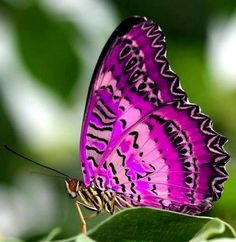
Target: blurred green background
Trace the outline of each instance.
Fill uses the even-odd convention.
[[[216,202],[208,215],[217,216],[236,227],[236,125],[236,0],[220,1],[181,1],[173,0],[143,1],[117,0],[109,1],[81,0],[42,0],[38,1],[22,0],[0,0],[0,144],[8,144],[27,156],[81,179],[80,165],[78,151],[81,125],[88,87],[93,70],[101,50],[111,33],[121,20],[132,15],[140,15],[148,17],[160,25],[166,36],[169,61],[173,70],[179,75],[183,87],[188,94],[190,101],[199,104],[204,112],[213,119],[215,129],[229,139],[226,148],[233,158],[227,168],[231,178],[225,183],[225,191],[220,201]],[[79,232],[79,218],[73,202],[66,193],[63,179],[47,175],[51,172],[19,159],[0,147],[0,241],[6,238],[19,238],[29,241],[35,241],[47,234],[55,227],[62,227],[62,232],[57,238],[73,236]],[[100,215],[88,223],[90,229],[107,215]]]

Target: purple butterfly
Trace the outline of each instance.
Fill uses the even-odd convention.
[[[199,106],[189,103],[186,93],[181,89],[177,75],[170,69],[166,56],[165,38],[159,26],[143,17],[131,17],[122,22],[110,37],[102,52],[95,69],[90,86],[81,134],[80,155],[84,180],[80,181],[68,178],[66,184],[68,192],[72,198],[77,198],[76,203],[83,223],[83,232],[86,231],[85,219],[80,210],[80,205],[96,212],[88,217],[92,217],[102,211],[106,211],[112,214],[124,207],[146,206],[170,210],[190,214],[199,214],[211,208],[213,201],[219,199],[223,190],[223,182],[229,177],[224,167],[229,158],[229,156],[222,147],[227,140],[213,130],[211,120],[200,112]]]

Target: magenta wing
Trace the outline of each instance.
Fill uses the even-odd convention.
[[[113,33],[104,48],[96,66],[91,83],[83,123],[81,136],[80,151],[85,184],[89,185],[94,178],[95,171],[104,156],[110,152],[116,143],[129,127],[130,127],[149,112],[163,103],[179,99],[186,99],[186,95],[180,87],[178,78],[170,69],[165,54],[166,47],[163,34],[159,27],[152,22],[141,17],[132,17],[122,22]]]
[[[223,188],[223,182],[228,178],[224,166],[229,157],[222,147],[226,140],[214,131],[209,118],[200,113],[198,106],[189,104],[185,93],[180,87],[178,77],[171,71],[165,55],[166,48],[163,34],[158,26],[151,21],[140,17],[133,17],[122,22],[114,32],[106,44],[97,64],[91,82],[83,124],[80,148],[82,167],[85,185],[89,186],[92,181],[101,189],[112,189],[130,203],[137,206],[141,205],[161,208],[195,214],[205,211],[210,207],[212,201],[219,198]]]

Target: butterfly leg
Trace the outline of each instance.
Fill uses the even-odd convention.
[[[94,218],[95,217],[99,214],[98,210],[97,212],[95,212],[86,216],[84,216],[84,220],[87,221],[90,219]]]
[[[77,201],[76,203],[77,211],[78,211],[81,221],[81,225],[82,229],[81,227],[81,233],[84,233],[85,234],[87,230],[86,228],[86,224],[85,219],[80,208],[80,205]]]
[[[122,198],[118,196],[116,196],[116,199],[120,202],[121,202],[127,206],[128,208],[132,208],[133,206],[125,200]]]

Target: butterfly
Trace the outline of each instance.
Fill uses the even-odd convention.
[[[130,17],[122,22],[114,31],[105,46],[99,58],[90,84],[82,127],[80,146],[80,156],[82,167],[83,181],[73,178],[66,178],[66,187],[69,194],[72,198],[76,198],[76,203],[83,225],[83,232],[86,232],[86,218],[81,214],[80,205],[94,212],[87,219],[92,217],[103,211],[113,214],[123,208],[143,206],[170,210],[193,215],[201,213],[211,208],[213,201],[219,199],[223,190],[223,183],[229,177],[224,167],[230,157],[223,148],[226,139],[213,130],[211,120],[205,115],[201,113],[199,106],[190,103],[185,92],[180,85],[178,76],[171,70],[166,57],[166,50],[165,37],[159,26],[144,17]]]

